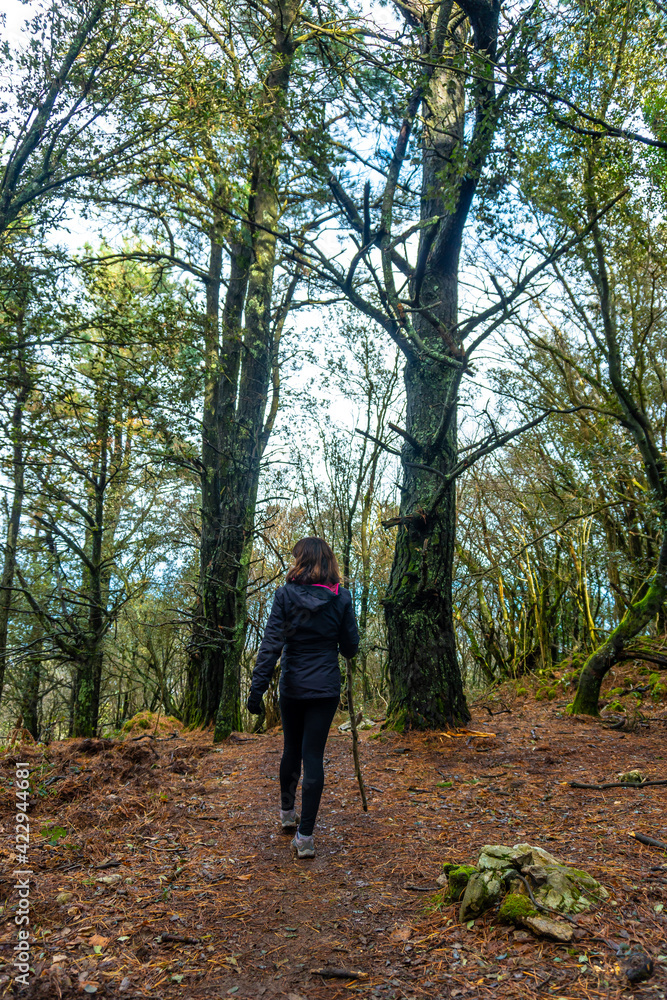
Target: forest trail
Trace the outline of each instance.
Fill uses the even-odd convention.
[[[317,857],[311,862],[295,862],[277,820],[277,773],[282,740],[279,732],[237,736],[214,748],[207,733],[178,734],[159,740],[69,741],[2,754],[2,836],[4,917],[0,995],[10,995],[16,895],[13,891],[13,763],[26,759],[34,770],[29,863],[35,874],[31,884],[32,976],[24,997],[203,998],[334,1000],[349,996],[395,1000],[402,997],[485,998],[663,998],[667,992],[666,855],[631,840],[630,830],[667,840],[667,787],[590,791],[570,788],[568,781],[611,782],[618,771],[639,767],[652,779],[667,777],[664,718],[627,733],[561,715],[551,704],[529,700],[493,717],[478,708],[469,729],[485,735],[362,734],[361,755],[370,801],[368,814],[362,813],[353,768],[350,737],[333,730],[327,748],[326,783],[316,835]],[[593,874],[609,889],[612,898],[590,915],[578,915],[573,948],[536,938],[483,917],[470,926],[457,924],[457,906],[433,907],[443,861],[475,862],[484,843],[512,844],[528,841]],[[611,949],[600,938],[642,947],[656,958],[656,972],[647,984],[629,986]],[[362,973],[361,978],[324,978],[311,970],[329,967]]]

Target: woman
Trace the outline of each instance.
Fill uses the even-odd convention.
[[[281,804],[280,815],[283,829],[297,828],[291,847],[298,858],[315,857],[313,832],[324,783],[323,756],[329,730],[339,702],[341,678],[337,654],[352,658],[357,652],[359,639],[350,593],[340,586],[340,573],[334,553],[324,539],[310,536],[297,542],[292,551],[294,561],[287,574],[285,586],[278,588],[256,661],[247,707],[253,715],[262,712],[262,697],[269,685],[277,660],[281,656],[280,707],[284,738],[284,749],[280,767]],[[303,760],[302,809],[300,823],[295,811],[295,798]]]

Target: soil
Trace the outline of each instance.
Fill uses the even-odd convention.
[[[617,772],[638,768],[650,779],[667,778],[666,715],[660,712],[631,731],[609,729],[598,721],[567,717],[560,706],[527,697],[504,706],[498,701],[477,707],[467,732],[402,735],[374,730],[361,734],[361,759],[369,796],[369,812],[362,811],[353,769],[350,736],[332,729],[326,753],[326,784],[316,833],[317,857],[297,862],[277,821],[277,774],[282,742],[279,730],[260,736],[236,735],[214,747],[209,733],[162,729],[120,741],[69,740],[42,747],[25,744],[1,754],[0,835],[3,862],[0,994],[30,997],[179,998],[333,1000],[353,995],[394,1000],[403,997],[470,998],[663,998],[667,992],[667,856],[662,850],[641,845],[629,835],[634,831],[667,841],[667,786],[586,790],[568,784],[615,781]],[[541,845],[560,860],[592,873],[610,892],[610,899],[589,914],[577,915],[574,946],[565,946],[495,922],[493,913],[461,926],[456,905],[446,905],[435,881],[445,862],[475,862],[484,843],[518,844]],[[31,974],[27,989],[13,983],[18,894],[14,887],[14,762],[27,761],[32,769],[30,866]],[[624,971],[628,949],[652,956],[655,970],[648,981],[631,986]]]

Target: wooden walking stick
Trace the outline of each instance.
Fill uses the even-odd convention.
[[[345,657],[347,678],[347,699],[351,725],[353,757],[355,768],[355,773],[358,781],[363,809],[366,813],[368,811],[367,798],[359,761],[357,723],[354,707],[353,694],[353,673],[352,660]]]

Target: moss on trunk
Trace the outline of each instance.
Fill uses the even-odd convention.
[[[667,599],[667,530],[664,533],[656,571],[643,597],[630,605],[618,626],[613,630],[604,643],[589,656],[585,663],[580,676],[578,688],[573,705],[573,713],[595,716],[599,714],[599,698],[602,681],[613,665],[623,659],[623,653],[626,646],[658,613]]]

